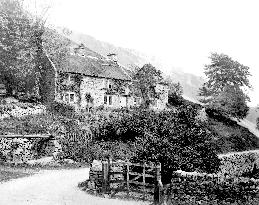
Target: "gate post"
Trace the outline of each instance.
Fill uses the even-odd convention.
[[[156,178],[154,192],[154,203],[155,205],[159,205],[163,203],[163,185],[161,179],[161,163],[157,163],[159,164],[157,165],[155,171],[156,169]]]
[[[108,178],[109,172],[108,174],[109,170],[109,166],[107,165],[109,165],[107,161],[103,161],[102,164],[102,176],[103,180],[102,185],[102,192],[105,193],[108,191],[109,181],[108,183]]]

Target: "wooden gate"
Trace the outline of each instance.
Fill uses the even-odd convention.
[[[128,161],[117,161],[117,162],[110,160],[102,162],[102,176],[103,180],[102,187],[102,192],[110,194],[110,197],[114,197],[118,193],[122,193],[120,192],[126,193],[126,197],[130,197],[130,193],[136,193],[140,194],[141,199],[145,200],[153,196],[153,201],[154,199],[155,204],[159,204],[162,200],[162,194],[161,171],[161,164],[154,165],[145,163],[132,163]]]

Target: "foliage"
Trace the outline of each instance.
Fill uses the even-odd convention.
[[[68,138],[65,138],[61,140],[62,148],[63,152],[62,157],[65,158],[69,158],[74,160],[78,162],[86,162],[90,163],[94,160],[104,160],[108,158],[108,157],[112,157],[114,159],[128,159],[134,156],[134,147],[126,143],[120,142],[113,142],[95,141],[91,141],[86,135],[86,137],[83,141],[82,138],[80,138],[72,141]]]
[[[111,113],[110,118],[103,122],[98,128],[98,132],[93,131],[97,140],[112,141],[120,141],[130,143],[134,142],[139,146],[136,146],[136,157],[132,160],[141,161],[151,161],[155,162],[160,161],[163,167],[163,180],[169,179],[173,170],[181,169],[191,171],[197,170],[202,171],[213,172],[217,170],[219,166],[219,161],[215,152],[214,146],[210,141],[213,136],[209,131],[204,124],[200,124],[194,119],[197,114],[197,110],[190,106],[181,106],[178,112],[170,111],[157,113],[152,111],[144,110],[124,111],[120,113]]]
[[[66,104],[66,103],[54,101],[51,105],[51,108],[50,108],[53,113],[64,116],[70,118],[75,118],[77,114],[76,115],[75,107],[71,105]]]
[[[248,107],[245,102],[249,101],[249,97],[244,93],[243,88],[251,88],[248,77],[250,76],[249,67],[243,65],[236,61],[232,60],[228,55],[222,54],[212,53],[210,57],[211,61],[211,64],[205,66],[205,75],[207,76],[208,80],[200,90],[199,95],[203,97],[202,102],[208,104],[213,107],[217,109],[221,109],[228,116],[235,117],[239,119],[243,119],[248,113]]]
[[[38,70],[36,69],[37,45],[37,39],[35,35],[36,32],[40,32],[42,28],[40,22],[35,20],[28,13],[24,11],[21,1],[15,0],[4,0],[0,2],[0,30],[1,28],[0,47],[1,51],[0,64],[1,76],[4,80],[6,82],[8,94],[12,94],[13,90],[19,91],[23,91],[27,90],[33,93],[33,87],[37,84],[38,76]]]
[[[256,120],[256,127],[259,131],[259,116]]]
[[[241,89],[236,86],[226,86],[222,92],[217,96],[213,99],[211,106],[218,110],[219,110],[227,116],[230,116],[235,117],[239,119],[242,119],[246,117],[248,113],[249,109],[249,108],[246,103],[246,99],[247,97],[243,92]]]
[[[77,103],[80,104],[81,102],[81,96],[80,87],[82,80],[82,75],[76,74],[71,74],[59,72],[58,74],[57,87],[58,91],[61,95],[61,99],[62,99],[64,94],[68,91],[71,92],[75,92],[79,99]],[[68,82],[68,77],[70,74],[70,78],[74,79],[69,81]]]
[[[25,10],[23,6],[23,1],[15,0],[2,0],[0,3],[0,28],[1,32],[0,43],[0,78],[3,80],[7,87],[7,91],[8,95],[20,93],[24,95],[30,94],[28,98],[34,98],[38,100],[45,100],[46,90],[46,79],[51,65],[49,64],[47,56],[54,62],[56,66],[62,66],[66,62],[65,60],[69,52],[68,47],[70,41],[62,37],[54,31],[45,27],[46,18],[45,20],[43,15],[42,17],[32,15]]]
[[[217,94],[224,90],[225,86],[229,85],[234,86],[242,87],[245,86],[250,87],[249,81],[248,77],[250,76],[249,67],[243,65],[238,62],[233,60],[228,56],[224,54],[222,54],[212,53],[210,57],[211,61],[211,65],[205,65],[205,74],[208,78],[208,80],[205,84],[208,89],[215,94]]]
[[[177,83],[168,82],[169,85],[168,100],[169,105],[175,106],[179,106],[183,104],[184,102],[184,98],[182,97],[183,93],[183,88],[179,82]]]
[[[154,98],[158,98],[159,97],[158,94],[155,89],[158,82],[162,80],[161,71],[156,69],[155,67],[150,64],[145,64],[143,67],[139,68],[136,69],[134,75],[133,80],[134,78],[134,85],[133,87],[135,88],[134,93],[136,93],[140,92],[143,99],[143,103],[145,108],[149,108],[150,104],[152,103]]]

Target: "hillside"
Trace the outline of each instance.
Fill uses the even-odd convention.
[[[230,152],[243,151],[259,149],[259,131],[257,131],[253,128],[253,124],[246,120],[239,121],[235,119],[231,119],[220,115],[217,111],[212,109],[206,108],[207,123],[204,125],[213,133],[215,137],[212,141],[215,145],[218,154],[222,154]],[[203,106],[187,100],[183,100],[183,104],[191,105],[193,107],[197,107],[201,110]]]
[[[246,119],[255,125],[257,117],[258,119],[259,117],[259,109],[255,107],[250,107],[250,109],[247,117],[246,118]]]

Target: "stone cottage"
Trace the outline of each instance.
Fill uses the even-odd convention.
[[[57,90],[56,99],[74,106],[78,109],[84,110],[90,107],[94,107],[115,108],[137,106],[141,105],[141,97],[137,95],[133,91],[133,82],[128,70],[119,65],[117,61],[116,55],[112,53],[106,58],[90,50],[82,44],[73,48],[65,66],[61,68],[57,68],[58,75],[57,79]],[[155,109],[164,109],[168,101],[168,86],[163,83],[159,83],[156,87],[156,91],[160,93],[160,98],[155,100],[155,103],[151,106]]]

